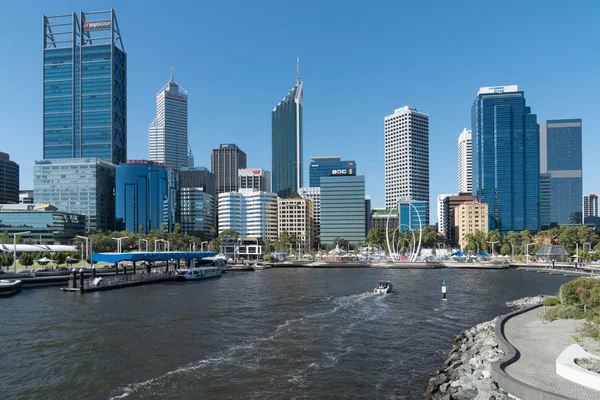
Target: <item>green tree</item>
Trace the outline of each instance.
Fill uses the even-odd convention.
[[[19,255],[18,262],[23,266],[28,267],[34,264],[33,256],[31,254],[23,252]]]
[[[465,247],[464,251],[471,254],[482,251],[486,248],[487,244],[487,234],[480,230],[476,230],[472,232],[465,235],[465,238],[467,243]]]
[[[141,233],[145,233],[145,228],[144,224],[140,224],[138,228],[138,232]]]
[[[366,243],[371,247],[378,247],[383,249],[387,248],[385,236],[385,232],[374,228],[369,231],[369,232],[366,238]]]
[[[62,252],[55,252],[52,256],[53,261],[58,265],[64,264],[66,260],[66,253]]]
[[[12,253],[6,253],[2,255],[0,255],[0,265],[7,267],[7,271],[9,267],[13,266],[14,262],[14,258]]]
[[[228,230],[224,230],[219,234],[219,238],[233,238],[231,239],[237,240],[239,237],[239,235],[235,230],[231,229],[226,229]]]
[[[168,230],[168,224],[166,223],[162,223],[160,226],[161,233],[162,232],[167,232]]]
[[[512,250],[511,246],[507,243],[505,243],[500,249],[500,253],[503,255],[510,255],[512,254]]]
[[[423,229],[421,248],[432,248],[436,247],[436,243],[438,243],[439,237],[437,233],[430,225],[426,225]],[[419,236],[419,232],[418,230],[414,232],[417,236],[417,241]]]
[[[4,231],[0,236],[0,244],[9,244],[10,242],[10,238],[8,232],[9,231]]]
[[[181,233],[181,225],[180,223],[176,223],[174,226],[173,233],[177,234]]]
[[[295,234],[290,234],[289,232],[285,231],[279,235],[278,239],[274,243],[276,251],[280,252],[289,251],[290,251],[290,247],[293,247],[296,237],[295,239]]]
[[[209,247],[208,245],[209,251],[216,252],[214,251],[219,252],[220,250],[221,240],[218,238],[213,238],[209,243]]]

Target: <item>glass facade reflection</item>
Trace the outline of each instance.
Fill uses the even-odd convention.
[[[515,86],[480,88],[472,108],[472,141],[473,193],[479,201],[488,203],[489,223],[489,230],[499,229],[503,235],[511,231],[529,230],[535,232],[540,228],[539,206],[540,182],[540,164],[539,127],[536,116],[526,104],[524,93]]]
[[[7,153],[0,152],[0,204],[7,203],[19,203],[19,166],[16,162],[12,161]]]
[[[9,234],[26,231],[30,231],[30,233],[22,235],[24,239],[29,239],[36,243],[52,244],[63,243],[71,243],[74,237],[85,233],[85,215],[60,212],[54,207],[48,205],[32,204],[4,205],[0,205],[0,231],[7,231]]]
[[[421,201],[408,201],[406,202],[400,202],[398,206],[399,224],[399,230],[402,232],[408,229],[411,230],[418,230],[427,225],[428,223],[425,218],[428,212],[428,203]]]
[[[87,220],[87,229],[92,230],[113,230],[115,218],[114,203],[115,165],[93,157],[84,159],[61,159],[36,161],[34,165],[34,197],[37,203],[44,204],[50,204],[57,207],[59,211],[85,215]]]
[[[330,176],[332,171],[332,170],[341,171],[345,171],[344,175],[357,175],[356,161],[341,161],[341,157],[312,157],[309,169],[309,187],[320,187],[320,181],[321,177]]]
[[[279,197],[286,198],[295,196],[303,183],[303,172],[302,168],[303,150],[303,83],[299,81],[272,111],[272,190],[277,193]]]
[[[581,220],[581,198],[583,194],[582,185],[582,119],[564,119],[562,120],[547,120],[540,126],[540,139],[541,173],[548,173],[551,177],[550,222],[561,225],[574,224]]]
[[[364,176],[328,176],[320,178],[320,242],[323,244],[333,244],[336,238],[342,238],[347,240],[350,244],[355,245],[359,242],[364,242],[366,234],[365,229],[365,180]]]
[[[127,62],[114,11],[73,14],[58,16],[43,16],[43,159],[77,158],[94,157],[116,164],[126,161],[126,76]]]

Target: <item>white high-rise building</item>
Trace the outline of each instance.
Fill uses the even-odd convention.
[[[594,194],[583,195],[582,206],[582,223],[584,223],[586,217],[598,217],[598,196]]]
[[[438,195],[437,200],[437,212],[438,230],[440,234],[445,234],[449,228],[447,225],[447,219],[445,214],[444,205],[444,199],[451,196],[457,196],[456,192],[451,194],[442,194]]]
[[[156,100],[157,104],[157,115],[149,127],[149,160],[168,164],[171,168],[193,167],[193,155],[189,149],[188,136],[188,96],[187,92],[173,80],[173,75],[171,72],[171,79],[157,94]]]
[[[405,200],[426,202],[425,215],[422,221],[424,225],[429,224],[429,136],[428,115],[410,106],[406,106],[395,110],[394,114],[385,117],[384,121],[385,143],[385,193],[386,209],[395,209],[397,201],[400,197]]]
[[[277,240],[278,234],[278,223],[277,219],[278,211],[278,201],[276,193],[257,191],[250,189],[240,189],[239,191],[222,193],[218,195],[218,206],[219,234],[225,230],[231,229],[238,233],[240,237],[252,237],[273,240]]]
[[[315,231],[315,239],[318,241],[320,237],[321,206],[320,187],[302,187],[299,191],[299,195],[304,198],[308,198],[312,200],[313,204],[314,227]]]
[[[257,168],[240,168],[238,171],[238,189],[252,189],[260,191],[270,192],[271,175],[269,171],[263,169]]]
[[[472,193],[472,131],[464,128],[459,137],[458,142],[458,185],[459,193]]]

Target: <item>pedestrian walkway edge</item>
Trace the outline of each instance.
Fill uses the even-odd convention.
[[[492,364],[492,378],[498,385],[503,390],[507,392],[511,395],[521,400],[549,400],[570,399],[570,398],[538,388],[518,380],[505,372],[505,367],[517,361],[520,356],[519,352],[507,339],[504,332],[504,328],[507,321],[511,318],[542,306],[543,305],[539,304],[516,311],[502,316],[496,321],[495,329],[495,333],[500,349],[505,353],[504,357]]]

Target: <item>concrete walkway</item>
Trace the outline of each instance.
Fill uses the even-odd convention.
[[[600,392],[565,379],[555,374],[555,361],[560,353],[571,344],[576,343],[574,336],[579,337],[578,329],[584,324],[582,320],[557,320],[543,324],[538,315],[542,313],[543,308],[537,308],[507,320],[505,327],[505,338],[521,353],[518,361],[506,367],[505,372],[511,376],[527,384],[570,398],[595,400],[600,399]],[[596,353],[600,350],[600,345],[596,342],[585,340],[583,346],[588,351]]]

